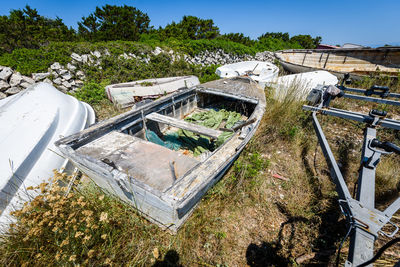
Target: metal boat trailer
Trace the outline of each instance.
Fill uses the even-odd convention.
[[[393,143],[379,141],[376,136],[376,127],[381,127],[400,130],[400,121],[386,119],[387,111],[371,110],[368,115],[329,107],[331,100],[340,97],[367,101],[391,105],[400,106],[400,101],[386,98],[400,98],[400,94],[390,93],[388,87],[374,86],[367,90],[345,87],[344,82],[347,76],[338,87],[330,86],[320,86],[312,90],[307,98],[311,105],[304,105],[303,110],[312,111],[313,124],[322,150],[329,167],[332,180],[335,184],[339,199],[339,205],[349,224],[349,230],[345,238],[350,234],[350,244],[348,257],[344,266],[372,266],[375,241],[379,234],[393,238],[400,228],[391,221],[392,216],[400,209],[400,196],[382,212],[375,208],[375,172],[381,156],[393,153],[400,154],[400,148]],[[351,195],[319,122],[316,114],[328,115],[364,123],[366,125],[364,131],[364,139],[355,199]],[[386,225],[390,225],[391,232],[385,232],[381,229]],[[360,94],[350,94],[346,92],[352,92]]]

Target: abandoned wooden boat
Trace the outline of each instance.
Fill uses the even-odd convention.
[[[400,48],[396,47],[384,47],[375,49],[369,48],[326,49],[306,50],[299,49],[279,51],[274,54],[279,60],[285,70],[293,73],[306,72],[317,70],[325,70],[329,71],[340,78],[346,73],[350,73],[351,77],[359,79],[363,76],[382,74],[397,78],[400,73]]]
[[[192,87],[200,84],[198,77],[194,76],[181,76],[177,77],[157,78],[136,81],[124,83],[114,84],[110,85],[105,88],[108,99],[116,105],[123,108],[131,106],[139,99],[148,98],[153,98],[157,97],[174,92],[180,89],[184,89]]]
[[[275,79],[267,85],[275,89],[275,97],[278,99],[283,99],[287,95],[292,95],[290,96],[299,100],[305,100],[310,91],[318,85],[336,85],[338,82],[338,78],[334,75],[326,71],[313,71],[311,72],[306,72],[297,74],[285,75],[279,77]]]
[[[265,95],[263,89],[255,82],[247,77],[236,77],[236,78],[217,80],[174,93],[110,119],[106,120],[78,133],[59,140],[56,144],[60,151],[102,188],[126,201],[139,210],[145,217],[163,227],[175,231],[183,224],[207,190],[220,179],[255,133],[265,110]],[[222,114],[229,116],[221,119]]]
[[[273,64],[268,62],[256,61],[242,61],[244,62],[239,62],[231,64],[227,64],[217,68],[216,73],[219,77],[224,78],[228,78],[235,77],[243,75],[247,75],[248,76],[259,83],[263,88],[267,82],[269,82],[278,76],[279,68]]]
[[[35,191],[25,191],[29,186],[34,187],[53,176],[53,169],[64,169],[68,171],[72,169],[72,165],[60,155],[58,150],[53,143],[62,136],[66,136],[80,131],[94,123],[95,118],[94,111],[89,105],[59,91],[51,85],[46,83],[39,83],[17,94],[0,101],[0,171],[2,175],[0,181],[0,228],[7,225],[12,219],[9,215],[11,211],[21,208],[23,203],[35,196]]]

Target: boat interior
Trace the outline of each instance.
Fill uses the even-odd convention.
[[[194,122],[189,119],[196,114],[209,114],[206,112],[224,112],[235,117],[236,121],[234,125],[243,125],[255,110],[256,104],[252,102],[241,100],[228,96],[201,92],[194,89],[169,97],[162,101],[156,101],[147,108],[143,108],[127,117],[101,136],[85,142],[80,146],[74,148],[77,152],[100,161],[129,176],[146,184],[159,191],[163,192],[173,185],[175,181],[181,178],[214,153],[231,138],[235,137],[234,130],[226,128],[227,124],[226,118],[217,120],[213,127],[204,126],[204,121]],[[226,138],[217,144],[222,135]]]
[[[392,49],[385,50],[385,52],[375,51],[368,49],[349,50],[343,49],[341,51],[337,50],[306,50],[302,51],[296,50],[283,51],[278,54],[285,61],[302,66],[306,66],[318,69],[327,69],[333,71],[347,73],[347,72],[362,75],[368,75],[378,72],[387,75],[393,75],[397,76],[399,74],[400,60],[400,51]]]

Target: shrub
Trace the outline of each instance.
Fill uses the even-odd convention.
[[[88,82],[81,88],[77,91],[76,91],[74,95],[77,99],[85,102],[89,104],[97,104],[101,102],[106,97],[105,90],[104,86],[94,82]]]

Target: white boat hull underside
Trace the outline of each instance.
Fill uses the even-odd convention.
[[[314,71],[310,72],[306,72],[297,74],[285,75],[278,78],[273,81],[268,85],[275,89],[275,94],[274,96],[278,99],[283,100],[285,96],[289,96],[296,99],[301,100],[305,100],[309,92],[318,85],[336,85],[338,82],[338,78],[334,75],[326,71]]]
[[[30,200],[37,194],[34,190],[27,191],[26,188],[36,186],[52,177],[54,169],[72,170],[72,165],[60,155],[54,143],[57,139],[80,131],[94,123],[95,119],[94,111],[89,105],[59,91],[51,85],[44,83],[38,83],[18,94],[0,101],[0,172],[3,176],[0,180],[0,228],[6,226],[12,221],[11,212],[22,207],[25,202]]]

